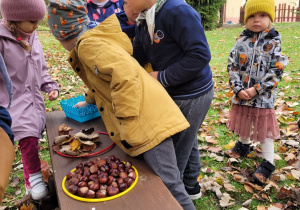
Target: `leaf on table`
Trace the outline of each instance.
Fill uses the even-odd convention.
[[[55,144],[61,144],[68,139],[69,139],[70,136],[68,135],[61,135],[56,137],[55,136],[54,143]]]
[[[97,147],[98,146],[94,143],[93,145],[89,145],[83,144],[82,145],[81,151],[86,152],[94,151]]]
[[[222,147],[212,147],[210,146],[206,149],[211,152],[218,153],[222,150]]]
[[[58,127],[58,135],[69,135],[69,132],[74,130],[70,127],[64,124],[63,124],[59,126]]]
[[[92,146],[95,144],[94,142],[90,141],[81,141],[81,144]]]
[[[95,132],[90,134],[86,134],[81,132],[77,132],[79,133],[74,134],[74,136],[81,139],[82,140],[91,140],[99,138],[99,134]]]
[[[83,157],[89,155],[89,153],[87,152],[82,152],[84,153],[80,153],[80,154],[76,156],[79,157]]]
[[[70,145],[63,145],[59,151],[64,154],[70,155],[72,156],[76,156],[80,154],[81,153],[77,150],[78,151],[73,151],[71,150],[72,146]]]
[[[62,148],[61,147],[60,145],[53,145],[52,147],[53,151],[57,152],[58,151]]]
[[[79,139],[75,138],[69,143],[71,146],[71,151],[75,151],[79,150],[81,145],[81,141]]]
[[[18,185],[20,181],[19,177],[14,177],[11,183],[10,182],[10,187],[14,188],[15,187]]]
[[[223,195],[220,200],[220,206],[224,208],[224,207],[228,207],[234,205],[235,203],[236,202],[229,202],[233,200],[234,201],[234,199],[230,197],[231,196],[227,193],[223,193]]]

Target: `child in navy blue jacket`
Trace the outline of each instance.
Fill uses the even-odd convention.
[[[15,153],[13,145],[14,141],[14,137],[12,132],[11,129],[11,123],[12,123],[10,115],[6,109],[5,107],[0,106],[0,205],[2,202],[11,171],[15,156]],[[4,78],[5,85],[7,89],[8,94],[11,102],[12,94],[12,87],[11,82],[6,69],[1,53],[0,56],[0,76]],[[10,103],[10,102],[9,102],[8,107],[9,109]]]
[[[122,6],[123,11],[117,14],[117,17],[119,21],[123,32],[126,33],[131,40],[135,37],[136,19],[138,17],[139,13],[135,12],[128,4],[126,1],[125,1]]]
[[[88,16],[90,20],[91,21],[95,21],[99,23],[100,23],[106,19],[106,18],[115,13],[119,13],[122,11],[121,8],[123,4],[123,0],[88,0],[87,2]]]
[[[180,108],[182,112],[191,125],[188,129],[172,137],[175,147],[178,167],[181,173],[181,177],[192,200],[200,198],[201,196],[200,186],[196,180],[200,173],[200,162],[197,139],[197,133],[207,113],[213,98],[213,86],[212,73],[209,64],[211,56],[199,13],[194,10],[190,5],[181,0],[127,0],[127,3],[136,11],[141,13],[138,18],[134,44],[134,56],[143,67],[148,62],[150,62],[154,71],[149,74],[157,79],[166,89],[170,95]]]

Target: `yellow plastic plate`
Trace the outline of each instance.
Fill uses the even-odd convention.
[[[105,198],[85,198],[75,195],[72,194],[66,189],[65,184],[67,179],[66,175],[64,178],[62,182],[62,188],[65,193],[72,198],[76,200],[82,201],[85,202],[101,202],[111,200],[120,197],[125,194],[129,192],[136,184],[138,180],[138,173],[135,167],[133,165],[132,167],[136,174],[136,178],[134,182],[132,184],[128,189],[113,196],[109,196]],[[76,168],[71,171],[75,172],[76,170]]]

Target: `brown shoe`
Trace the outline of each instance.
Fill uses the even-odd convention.
[[[239,140],[235,145],[233,149],[225,151],[225,155],[228,157],[233,158],[238,158],[247,156],[250,152],[250,144],[242,144]]]
[[[267,180],[275,170],[275,166],[271,163],[268,161],[264,159],[257,169],[253,174],[253,179],[260,185],[261,185],[265,184]]]

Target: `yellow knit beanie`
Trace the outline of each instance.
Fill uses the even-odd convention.
[[[249,0],[246,2],[245,13],[244,22],[246,23],[249,17],[254,14],[256,13],[263,12],[268,14],[272,22],[274,22],[275,16],[275,1],[273,0]]]

